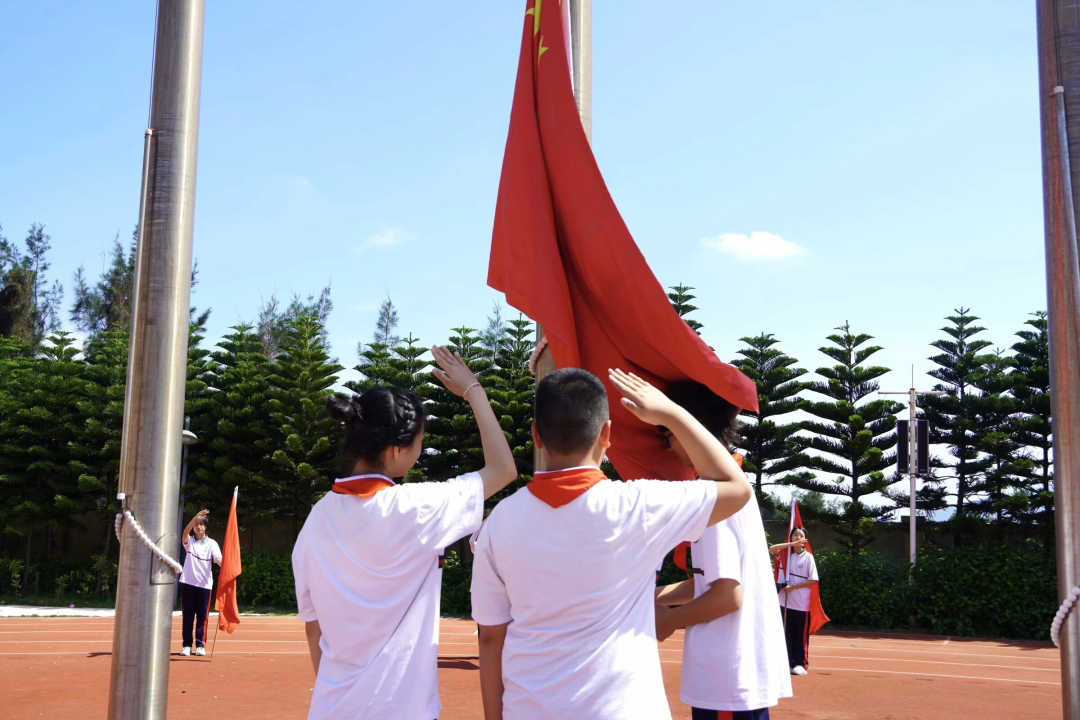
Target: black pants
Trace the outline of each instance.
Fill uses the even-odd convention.
[[[204,647],[210,602],[212,593],[211,589],[200,588],[180,582],[179,586],[183,619],[182,624],[182,638],[183,647],[192,647],[193,636],[192,629],[194,623],[196,647]]]
[[[789,661],[789,666],[793,668],[799,666],[808,667],[809,613],[781,607],[781,613],[786,614],[785,627],[786,642]]]
[[[692,708],[692,720],[769,720],[769,712],[768,708],[750,711],[727,711],[705,710],[697,708]]]

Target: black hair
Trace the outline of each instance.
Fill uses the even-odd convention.
[[[195,519],[195,526],[201,525],[203,528],[208,530],[209,524],[208,517],[206,516],[198,517],[198,515]]]
[[[419,434],[423,433],[426,420],[426,411],[421,401],[414,393],[398,387],[388,386],[375,386],[360,395],[333,394],[326,399],[326,406],[331,418],[344,422],[345,432],[341,450],[342,470],[350,473],[358,458],[371,462],[377,460],[388,447],[395,446],[403,447],[411,445]]]
[[[686,380],[673,383],[663,392],[667,397],[688,412],[714,436],[728,448],[734,447],[738,440],[738,428],[737,417],[740,411],[738,407],[715,393],[703,384],[694,381]]]
[[[554,453],[565,454],[588,451],[593,446],[609,416],[607,392],[602,382],[592,373],[580,368],[564,368],[547,375],[537,386],[534,409],[537,432],[544,445]]]
[[[796,526],[791,529],[788,538],[788,542],[792,542],[792,537],[796,531],[803,531],[804,539],[809,537],[805,527],[801,526]]]

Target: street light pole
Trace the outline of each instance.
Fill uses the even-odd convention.
[[[917,477],[916,450],[917,418],[916,405],[917,397],[921,395],[947,395],[942,391],[919,391],[914,386],[914,373],[912,373],[912,387],[907,391],[898,391],[894,392],[878,391],[882,395],[907,395],[909,399],[908,449],[909,491],[910,495],[909,538],[909,551],[910,563],[912,570],[917,563],[917,532],[916,509],[916,481]]]

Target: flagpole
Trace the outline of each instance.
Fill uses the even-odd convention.
[[[1064,601],[1074,586],[1080,586],[1080,541],[1076,538],[1080,521],[1080,380],[1080,265],[1078,261],[1076,208],[1080,205],[1080,178],[1073,179],[1069,155],[1080,151],[1072,142],[1080,142],[1080,21],[1073,3],[1062,0],[1036,0],[1042,150],[1045,244],[1053,448],[1058,598]],[[1074,608],[1061,626],[1061,680],[1064,719],[1080,720],[1080,608]]]
[[[158,0],[149,120],[144,137],[144,154],[129,356],[121,449],[118,500],[157,546],[173,553],[181,462],[191,275],[204,14],[204,0]],[[170,566],[156,558],[139,539],[130,521],[123,523],[108,705],[109,720],[165,720],[166,712],[175,574]]]
[[[569,0],[571,47],[571,67],[575,100],[586,137],[591,144],[592,130],[592,0]],[[542,379],[556,370],[554,360],[549,347],[541,351],[536,363],[536,382],[539,383]],[[534,452],[534,470],[539,471],[544,470],[541,453],[537,448]],[[537,323],[536,338],[538,345],[542,342],[545,336],[543,327]]]
[[[213,658],[216,650],[216,643],[221,622],[220,613],[220,609],[218,612],[219,616],[214,635],[212,646],[211,659]]]

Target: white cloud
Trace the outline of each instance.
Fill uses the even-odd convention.
[[[772,260],[804,254],[805,249],[794,243],[790,242],[775,234],[762,231],[754,231],[749,236],[736,233],[726,233],[710,238],[705,238],[701,241],[703,247],[714,249],[741,259],[752,260]]]
[[[406,232],[400,228],[392,227],[385,227],[368,236],[358,247],[356,251],[358,254],[363,253],[369,250],[388,248],[404,244],[414,239],[414,235]]]

